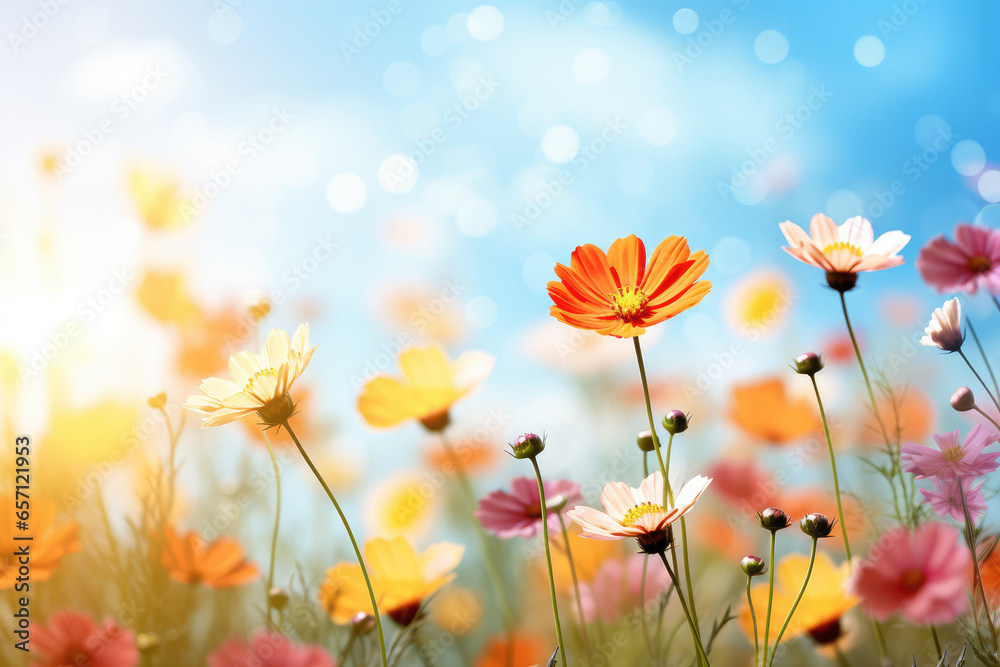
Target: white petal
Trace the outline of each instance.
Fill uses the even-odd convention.
[[[874,238],[874,233],[871,223],[865,218],[861,216],[856,216],[851,218],[838,228],[838,238],[837,240],[854,246],[864,252],[868,251],[872,246]]]

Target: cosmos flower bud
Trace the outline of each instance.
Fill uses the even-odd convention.
[[[148,404],[151,408],[158,409],[162,409],[165,407],[167,398],[165,393],[162,392],[148,399]]]
[[[366,612],[359,612],[351,619],[351,624],[354,628],[354,632],[358,635],[365,635],[372,631],[376,626],[375,618]]]
[[[836,519],[831,521],[828,517],[820,513],[809,513],[802,517],[799,524],[802,531],[807,535],[815,539],[825,538],[829,537],[836,523]]]
[[[686,431],[688,427],[689,416],[679,410],[672,410],[665,415],[662,421],[662,425],[667,432],[673,435]]]
[[[160,648],[160,641],[157,634],[152,632],[138,634],[136,638],[136,643],[137,647],[141,653],[146,654],[154,653]]]
[[[547,498],[546,508],[548,513],[559,513],[565,508],[569,501],[569,496],[565,494],[560,494],[548,499]]]
[[[957,411],[962,412],[971,410],[975,408],[976,402],[973,393],[969,387],[963,386],[954,392],[950,400],[951,406]]]
[[[637,437],[637,444],[640,450],[644,452],[649,452],[654,451],[655,448],[651,432],[648,430],[640,432]]]
[[[791,525],[791,518],[784,512],[777,508],[772,507],[756,513],[761,527],[772,532],[772,533],[785,528]]]
[[[824,365],[820,357],[814,353],[810,352],[797,356],[794,361],[795,365],[794,367],[797,373],[812,376],[824,368]]]
[[[279,611],[282,611],[287,605],[290,599],[289,594],[284,589],[277,587],[272,587],[268,593],[268,599],[270,606]]]
[[[827,272],[826,277],[828,285],[833,289],[842,293],[849,291],[856,285],[857,279],[857,274],[848,272]]]
[[[512,450],[512,456],[517,459],[533,459],[545,449],[545,439],[533,433],[525,433],[517,438],[510,446]]]
[[[753,555],[748,555],[741,560],[741,567],[744,573],[749,577],[758,576],[767,573],[767,563],[762,559]]]

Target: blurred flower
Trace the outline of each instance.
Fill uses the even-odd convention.
[[[368,541],[364,546],[365,557],[380,611],[387,614],[403,627],[412,622],[420,611],[420,605],[425,599],[455,578],[454,570],[460,562],[464,552],[464,546],[445,542],[432,545],[423,553],[417,553],[405,538],[397,537],[391,540],[379,538]],[[327,571],[326,578],[319,591],[319,601],[335,623],[348,624],[358,612],[373,613],[369,594],[360,566],[354,563],[342,562]]]
[[[731,505],[741,508],[746,507],[755,511],[774,504],[774,500],[778,494],[778,487],[771,477],[752,460],[740,460],[728,455],[713,462],[706,474],[713,479],[713,495],[718,496]]]
[[[691,510],[711,482],[710,478],[697,476],[688,481],[677,493],[673,507],[667,508],[660,504],[665,496],[662,474],[658,470],[645,479],[637,489],[620,482],[609,483],[602,489],[601,500],[605,513],[586,506],[577,506],[567,514],[583,529],[581,536],[593,539],[618,540],[631,537],[635,539],[644,552],[652,554],[662,553],[672,541],[670,527],[672,523]]]
[[[619,544],[612,541],[588,539],[581,536],[576,530],[576,526],[570,523],[567,527],[570,548],[572,553],[574,566],[579,583],[584,583],[594,580],[605,563],[609,560],[620,558],[623,553]],[[550,535],[554,577],[558,591],[569,592],[573,590],[572,574],[569,565],[566,546],[561,534]],[[544,569],[544,561],[540,564]]]
[[[100,626],[85,614],[73,611],[61,611],[54,614],[47,625],[31,624],[31,650],[35,657],[35,667],[64,667],[74,665],[85,665],[89,667],[133,667],[138,664],[140,658],[133,633],[109,618]]]
[[[417,419],[431,430],[438,430],[447,425],[449,407],[484,380],[492,372],[495,361],[491,355],[480,351],[467,352],[452,363],[439,347],[409,348],[399,355],[399,365],[404,377],[378,376],[366,383],[358,400],[358,408],[365,420],[372,426],[385,428],[395,426],[410,419]]]
[[[78,524],[71,522],[56,525],[58,509],[55,503],[35,496],[31,500],[30,532],[16,534],[14,517],[16,516],[15,494],[11,491],[0,495],[0,511],[9,519],[0,522],[0,590],[13,589],[17,581],[19,566],[16,550],[27,543],[14,538],[19,536],[30,535],[31,583],[40,582],[50,579],[62,558],[81,549],[81,544],[78,538]]]
[[[823,349],[823,357],[826,362],[851,363],[855,362],[855,353],[851,339],[848,334],[837,332],[829,337],[824,344]],[[859,346],[864,350],[864,343],[859,334]]]
[[[849,583],[850,590],[862,598],[866,608],[879,620],[885,620],[898,611],[909,622],[919,625],[952,623],[968,606],[966,591],[971,563],[970,553],[960,542],[959,531],[943,522],[932,521],[925,523],[913,533],[900,525],[882,536],[868,557],[859,562]]]
[[[136,291],[136,298],[141,307],[150,315],[161,322],[182,325],[189,325],[201,316],[200,310],[187,288],[183,273],[176,271],[161,271],[148,269],[144,272]]]
[[[981,489],[986,480],[981,481],[974,486],[974,478],[944,479],[934,478],[934,490],[920,489],[921,493],[933,512],[943,519],[951,518],[959,522],[964,522],[964,513],[962,499],[964,495],[970,516],[975,523],[987,510],[985,495]]]
[[[891,435],[898,437],[900,442],[924,440],[930,436],[936,424],[936,410],[935,403],[925,390],[913,385],[909,385],[903,388],[893,388],[888,396],[880,396],[877,400],[879,410]],[[861,434],[862,442],[867,445],[883,447],[885,442],[878,422],[870,409],[866,409]]]
[[[558,321],[547,319],[531,327],[520,336],[519,343],[531,359],[548,367],[582,377],[590,377],[611,372],[634,359],[634,351],[607,337],[586,329],[568,328]],[[657,335],[657,329],[646,333],[647,340]]]
[[[973,427],[962,442],[958,442],[959,430],[933,436],[938,447],[937,451],[930,447],[908,442],[902,447],[901,462],[904,470],[920,478],[935,477],[942,479],[950,479],[982,476],[997,469],[1000,452],[984,453],[985,448],[996,442],[1000,436],[993,428],[986,427],[980,424]]]
[[[925,329],[925,335],[921,338],[920,343],[925,346],[936,347],[944,351],[953,352],[960,350],[964,341],[961,325],[962,319],[960,301],[957,297],[945,302],[942,308],[934,309],[929,325]]]
[[[473,436],[460,438],[452,442],[452,449],[462,468],[467,473],[473,473],[496,469],[498,453],[501,449],[501,445]],[[424,453],[426,462],[432,467],[450,475],[456,473],[455,464],[445,448],[439,442],[431,443]]]
[[[733,330],[745,337],[757,337],[771,331],[780,325],[791,308],[793,298],[791,286],[783,273],[769,268],[741,277],[730,290],[726,300],[726,308],[729,322]]]
[[[997,547],[998,535],[991,535],[981,538],[981,544],[991,545],[986,552],[981,554],[980,572],[984,589],[990,598],[993,609],[1000,600],[1000,551]]]
[[[372,493],[373,500],[368,504],[370,509],[369,518],[376,534],[391,537],[401,536],[413,539],[424,535],[431,524],[438,507],[436,487],[429,484],[427,478],[414,472],[402,471],[387,478],[378,484]]]
[[[457,636],[464,636],[476,628],[481,622],[483,615],[483,604],[481,598],[474,590],[455,584],[451,584],[443,588],[435,597],[435,601],[429,614],[434,623],[447,632]]]
[[[149,228],[155,230],[172,229],[186,225],[188,220],[183,212],[185,206],[193,208],[181,198],[179,185],[176,179],[149,169],[132,169],[129,175],[129,186],[136,206],[142,219]]]
[[[832,516],[837,514],[837,502],[832,490],[814,485],[784,490],[779,494],[778,503],[791,517],[801,517],[811,512],[818,510]],[[841,499],[849,538],[852,542],[864,538],[871,519],[865,507],[852,496],[844,495]],[[842,535],[838,532],[819,545],[837,553],[843,552]]]
[[[421,339],[446,345],[454,343],[460,338],[464,330],[464,319],[460,301],[461,289],[453,287],[447,280],[445,289],[402,287],[391,293],[383,296],[380,300],[388,309],[388,316],[394,329],[411,331],[420,335]]]
[[[291,416],[294,407],[289,392],[292,386],[308,365],[316,347],[308,349],[309,324],[301,324],[291,340],[285,331],[276,328],[268,335],[265,349],[259,354],[241,352],[230,356],[229,368],[233,381],[210,377],[204,380],[200,388],[203,394],[190,397],[183,407],[208,415],[202,422],[203,427],[227,424],[255,411],[268,426],[277,424]]]
[[[592,581],[581,583],[580,592],[584,619],[589,623],[598,620],[611,624],[617,622],[624,614],[638,608],[640,601],[640,590],[642,582],[643,559],[631,558],[625,560],[617,559],[608,560],[601,567]],[[649,565],[645,585],[645,600],[647,605],[670,587],[670,580],[665,569]]]
[[[245,318],[237,311],[231,308],[226,308],[212,314],[202,315],[189,325],[180,329],[180,342],[177,361],[178,369],[186,376],[200,379],[225,369],[232,349],[238,344],[242,345],[243,341],[253,332]],[[219,341],[226,341],[225,345]]]
[[[202,584],[211,588],[229,588],[239,586],[257,580],[260,574],[256,566],[246,560],[242,548],[235,540],[224,538],[208,543],[194,531],[179,536],[173,527],[167,526],[164,531],[165,540],[162,564],[172,578],[182,583],[191,584]]]
[[[547,640],[521,632],[515,632],[513,640],[513,650],[509,652],[507,637],[502,635],[491,638],[483,648],[475,663],[475,667],[535,667],[546,662],[551,654]]]
[[[859,604],[859,598],[848,591],[846,586],[850,576],[850,564],[846,562],[838,566],[824,552],[818,552],[816,557],[811,578],[800,602],[783,636],[784,641],[807,633],[820,644],[833,643],[841,637],[841,619],[846,613]],[[770,629],[770,637],[776,637],[786,616],[791,608],[804,579],[809,565],[809,557],[803,554],[790,554],[781,559],[774,571],[775,578]],[[761,610],[767,609],[769,584],[764,582],[752,586],[751,595],[760,633],[763,637],[765,619]],[[739,625],[748,638],[753,642],[753,626],[749,606],[744,604],[739,613]]]
[[[486,531],[504,539],[516,537],[531,538],[538,534],[542,527],[542,511],[536,479],[528,477],[519,477],[511,480],[511,491],[495,490],[480,500],[474,514]],[[571,504],[577,504],[583,500],[578,483],[565,480],[547,480],[543,482],[547,500],[551,500],[561,495]],[[550,510],[548,517],[550,531],[560,531],[559,514]]]
[[[730,419],[748,434],[772,445],[784,445],[814,433],[820,428],[821,424],[813,408],[813,403],[805,398],[795,399],[788,395],[783,381],[778,378],[769,378],[732,387],[733,400],[729,413]]]
[[[57,406],[53,414],[48,435],[44,439],[46,462],[59,467],[76,476],[80,474],[81,467],[93,463],[103,463],[123,455],[131,449],[130,442],[135,442],[135,429],[138,419],[137,410],[131,405],[111,400],[104,400],[82,408]]]
[[[253,634],[249,642],[239,639],[232,639],[216,648],[207,658],[208,667],[336,667],[336,662],[320,645],[295,645],[280,633],[263,630],[259,630]]]
[[[963,223],[955,228],[955,243],[940,235],[931,240],[921,249],[915,266],[925,281],[940,293],[964,292],[975,295],[980,286],[993,294],[1000,294],[1000,233],[988,227]]]
[[[857,272],[876,271],[894,267],[903,263],[904,259],[896,254],[910,241],[910,236],[898,231],[886,232],[875,241],[871,222],[860,216],[855,216],[838,227],[830,218],[822,214],[815,214],[810,223],[810,234],[806,234],[799,226],[789,221],[780,224],[780,228],[789,244],[784,250],[797,259],[826,271],[828,280],[835,289],[851,289]],[[836,280],[844,281],[837,285],[833,284]]]
[[[554,303],[549,313],[560,321],[571,326],[621,338],[634,337],[645,333],[646,328],[662,322],[696,305],[711,289],[710,281],[696,281],[708,267],[709,257],[702,251],[691,254],[685,237],[671,236],[656,247],[647,267],[644,243],[634,235],[613,242],[607,255],[597,246],[590,244],[578,246],[571,256],[571,267],[557,263],[555,270],[559,280],[548,282],[548,292]]]
[[[718,554],[728,561],[739,559],[754,547],[754,543],[747,534],[742,516],[727,513],[727,519],[717,515],[707,514],[698,517],[698,530],[688,536],[703,548]],[[713,477],[713,491],[717,482]]]

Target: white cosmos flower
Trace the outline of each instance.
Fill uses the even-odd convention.
[[[262,353],[242,352],[234,354],[229,359],[229,369],[232,379],[208,378],[200,386],[201,394],[190,397],[183,406],[188,409],[207,415],[201,426],[206,427],[229,423],[256,411],[267,425],[279,424],[293,414],[294,405],[289,394],[291,387],[306,368],[316,348],[308,349],[309,323],[302,323],[291,339],[285,330],[273,329],[268,336]]]
[[[956,297],[944,303],[943,307],[935,309],[931,317],[929,324],[925,329],[925,334],[920,341],[924,346],[937,347],[945,351],[952,352],[960,350],[964,341],[961,326],[962,318],[960,300]]]

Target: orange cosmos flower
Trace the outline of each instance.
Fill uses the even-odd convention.
[[[748,434],[772,445],[781,445],[798,440],[817,431],[821,424],[809,401],[804,399],[798,400],[787,395],[785,386],[781,379],[769,378],[763,380],[733,387],[733,402],[730,412],[731,420]]]
[[[467,352],[452,363],[440,348],[432,346],[425,348],[409,348],[399,355],[399,364],[404,376],[399,378],[380,375],[365,383],[357,407],[369,425],[381,428],[392,427],[410,419],[417,419],[428,429],[434,431],[441,430],[449,424],[449,407],[474,388],[491,373],[494,365],[494,357],[484,352]]]
[[[241,547],[235,540],[224,537],[208,544],[194,530],[181,536],[173,528],[168,526],[165,530],[165,547],[162,559],[162,564],[172,578],[182,583],[196,584],[200,583],[212,588],[230,588],[254,581],[260,576],[256,566],[246,560]]]
[[[30,544],[31,560],[31,581],[38,582],[48,580],[63,557],[80,549],[81,545],[77,537],[78,527],[77,523],[56,524],[58,510],[56,504],[50,501],[33,498],[31,502],[31,515],[29,521],[29,530],[25,532],[15,531],[15,496],[11,491],[0,496],[0,510],[11,519],[0,522],[0,590],[14,588],[18,574],[19,564],[15,553],[19,547]],[[33,538],[31,543],[13,539],[17,536],[29,536]]]
[[[570,268],[558,263],[554,269],[560,280],[548,282],[548,292],[554,303],[549,313],[560,321],[571,326],[621,338],[630,338],[643,334],[646,328],[664,321],[697,304],[711,289],[711,281],[696,281],[708,267],[709,257],[702,251],[691,254],[685,237],[671,236],[656,247],[647,267],[644,243],[634,235],[612,243],[608,253],[591,244],[578,246],[572,254]]]
[[[474,667],[529,667],[533,665],[540,665],[547,661],[551,652],[549,643],[539,637],[523,633],[516,633],[513,638],[513,648],[509,653],[507,638],[502,635],[491,638],[484,647],[476,662]]]

